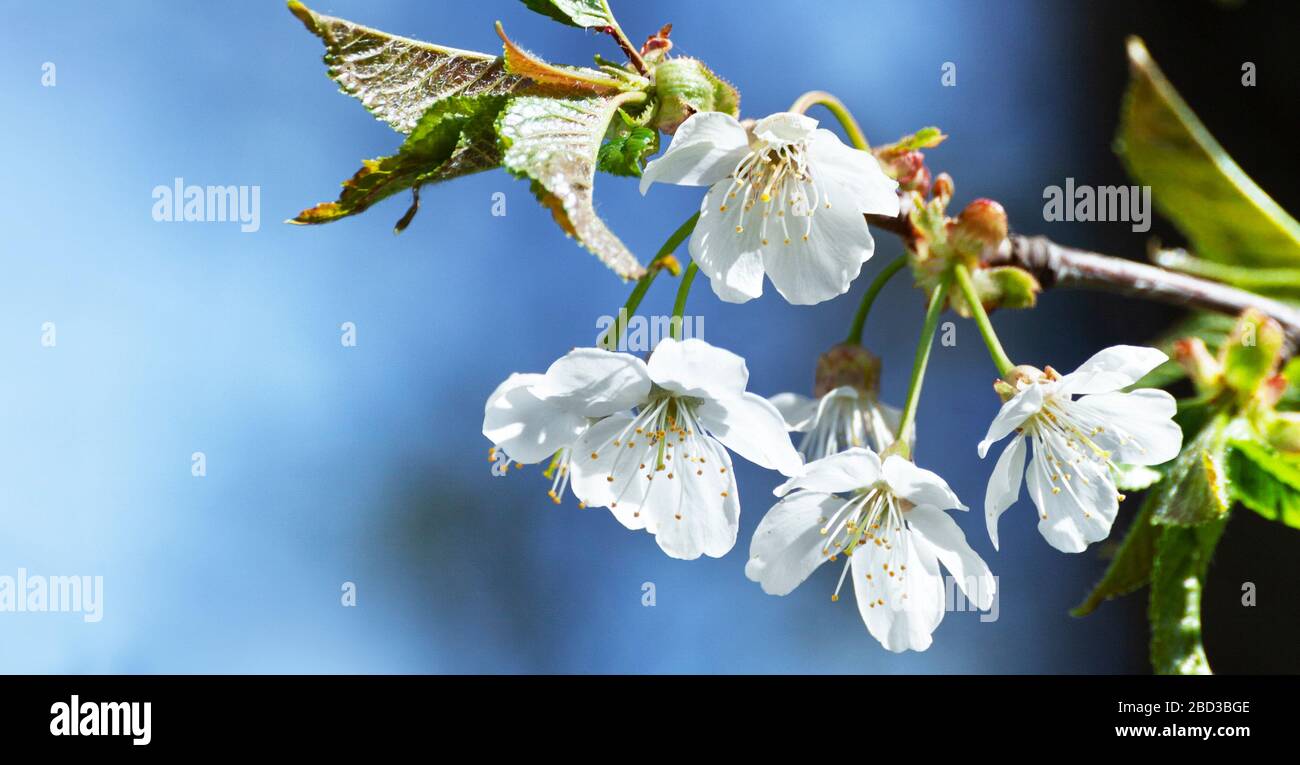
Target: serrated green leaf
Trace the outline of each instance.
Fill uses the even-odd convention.
[[[1162,525],[1183,526],[1202,524],[1223,516],[1229,507],[1225,461],[1227,416],[1219,415],[1213,418],[1182,451],[1169,468],[1166,480],[1153,489],[1155,496],[1152,514],[1153,521]]]
[[[640,177],[647,157],[658,151],[658,131],[642,126],[621,127],[601,146],[598,156],[598,169],[603,172],[621,176]]]
[[[319,204],[300,213],[292,222],[303,224],[325,223],[362,212],[377,202],[401,191],[497,167],[501,157],[494,129],[496,120],[509,100],[503,96],[455,97],[439,101],[424,115],[395,155],[364,162],[362,168],[344,184],[338,201]],[[400,231],[414,214],[418,205],[414,204],[396,228]]]
[[[1227,462],[1231,483],[1232,498],[1269,520],[1279,521],[1293,528],[1300,529],[1300,455],[1281,453],[1259,439],[1247,437],[1243,427],[1240,437],[1231,441]]]
[[[1083,617],[1093,612],[1102,602],[1131,593],[1149,583],[1154,559],[1157,540],[1162,532],[1162,527],[1152,523],[1151,519],[1155,501],[1155,493],[1151,492],[1145,497],[1139,513],[1132,522],[1123,541],[1102,578],[1080,604],[1069,613],[1076,617]]]
[[[1140,39],[1130,38],[1128,45],[1131,79],[1124,101],[1116,147],[1131,176],[1140,183],[1151,186],[1156,205],[1189,240],[1198,257],[1226,263],[1267,266],[1294,266],[1300,263],[1300,224],[1253,182],[1214,139],[1156,66]]]
[[[1151,630],[1150,656],[1153,668],[1157,674],[1211,674],[1201,640],[1201,596],[1207,570],[1215,548],[1226,524],[1226,517],[1195,526],[1163,526],[1156,542],[1148,613]]]
[[[595,212],[593,190],[598,151],[609,124],[620,105],[630,98],[626,96],[579,99],[556,99],[526,96],[512,99],[497,121],[497,130],[503,149],[503,165],[515,175],[531,179],[538,198],[550,210],[561,227],[624,279],[639,278],[645,270],[622,242],[608,228]]]
[[[614,24],[614,18],[606,0],[523,0],[524,4],[530,9],[567,25],[584,28],[588,28],[610,26]]]
[[[503,95],[526,91],[535,86],[526,79],[508,72],[502,57],[436,45],[389,34],[342,19],[317,13],[296,0],[291,0],[287,6],[311,32],[322,39],[326,47],[325,61],[330,77],[336,81],[344,92],[355,97],[377,117],[403,133],[410,133],[435,101],[457,96]]]

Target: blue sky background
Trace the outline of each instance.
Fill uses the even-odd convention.
[[[1063,557],[1040,540],[1027,503],[1002,517],[1002,553],[993,552],[978,511],[958,520],[1001,579],[1000,619],[982,624],[975,613],[949,613],[926,654],[893,656],[868,637],[850,600],[829,602],[837,572],[823,570],[788,598],[768,597],[742,575],[749,536],[770,503],[775,475],[741,466],[742,528],[738,547],[723,560],[670,561],[646,534],[625,531],[605,511],[552,506],[536,468],[492,478],[480,429],[483,400],[511,371],[539,371],[571,346],[591,344],[599,315],[615,312],[629,289],[558,231],[522,185],[497,170],[424,192],[422,213],[401,237],[390,233],[407,202],[387,201],[361,217],[311,229],[280,224],[305,206],[331,198],[363,158],[391,154],[401,139],[325,78],[320,45],[278,2],[2,3],[11,34],[0,51],[0,91],[6,93],[0,289],[0,574],[103,575],[104,620],[89,625],[73,614],[0,614],[0,672],[1144,672],[1143,601],[1111,604],[1084,621],[1066,615],[1105,566],[1096,552]],[[953,136],[930,159],[957,178],[957,203],[988,195],[1005,202],[1018,229],[1139,255],[1145,243],[1122,224],[1043,224],[1040,190],[1069,176],[1094,185],[1125,182],[1108,152],[1123,70],[1121,36],[1094,30],[1082,4],[1019,2],[994,13],[983,3],[867,3],[844,0],[786,18],[788,3],[614,3],[634,40],[672,20],[677,52],[699,57],[740,87],[747,116],[783,110],[805,89],[839,93],[878,142],[936,123]],[[752,391],[808,391],[816,354],[843,336],[866,280],[845,296],[812,309],[785,305],[774,292],[746,306],[721,305],[701,281],[688,309],[705,317],[705,337],[748,358]],[[980,505],[990,463],[980,464],[974,446],[998,406],[985,353],[971,324],[959,323],[957,347],[936,349],[920,417],[919,462],[944,474],[969,505]],[[497,50],[494,19],[528,47],[558,62],[618,53],[607,39],[547,22],[516,3],[322,1],[313,8],[399,34],[477,50]],[[1144,340],[1161,314],[1112,299],[1050,293],[1038,312],[994,317],[1014,357],[1069,369],[1108,342]],[[598,179],[600,213],[644,260],[694,208],[698,191],[659,186],[644,200],[629,179]],[[242,234],[235,223],[154,223],[151,190],[180,176],[188,183],[261,186],[261,231]],[[884,397],[901,400],[923,304],[901,281],[886,291],[867,328],[868,344],[885,358]],[[645,310],[668,313],[674,287],[666,281],[651,291]],[[867,278],[901,249],[883,233]],[[958,87],[939,86],[942,62],[958,63]],[[357,583],[358,607],[340,607],[342,582]],[[339,325],[356,322],[358,347],[342,348]],[[208,476],[191,477],[191,452],[206,452]],[[57,87],[41,87],[42,63],[57,64]],[[42,323],[57,324],[57,347],[41,347]],[[642,607],[642,582],[656,583],[657,606]],[[490,215],[494,192],[507,194],[507,216]]]

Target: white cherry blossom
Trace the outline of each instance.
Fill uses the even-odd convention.
[[[804,434],[797,449],[806,462],[811,462],[853,447],[867,447],[881,453],[894,442],[900,422],[901,410],[880,403],[874,395],[851,385],[842,385],[817,398],[811,398],[794,393],[781,393],[769,399],[781,412],[789,429]]]
[[[711,187],[700,207],[700,217],[689,243],[689,251],[721,300],[742,303],[762,295],[764,273],[783,297],[792,304],[815,304],[845,293],[875,247],[863,214],[897,215],[899,208],[897,183],[884,174],[872,154],[846,146],[829,130],[817,128],[818,121],[798,113],[778,113],[760,120],[749,129],[728,114],[702,111],[684,121],[663,156],[647,164],[641,183],[642,194],[655,182]]]
[[[1154,388],[1122,392],[1168,358],[1158,349],[1134,346],[1116,346],[1100,351],[1071,374],[1061,376],[1049,367],[1044,371],[1019,366],[1010,399],[1006,400],[977,450],[983,459],[993,443],[1015,432],[1015,436],[996,462],[986,493],[985,509],[988,534],[998,548],[997,522],[1001,514],[1018,499],[1026,466],[1027,445],[1032,442],[1033,450],[1025,481],[1039,516],[1038,530],[1052,546],[1064,552],[1078,552],[1108,536],[1121,499],[1113,477],[1118,465],[1158,465],[1174,458],[1181,448],[1182,432],[1172,419],[1177,407],[1171,394]]]
[[[926,650],[945,611],[945,580],[940,565],[948,570],[958,586],[981,610],[991,607],[997,584],[987,565],[971,548],[947,509],[967,510],[941,477],[895,454],[882,459],[871,449],[853,448],[806,465],[805,471],[775,490],[783,499],[762,519],[752,541],[746,575],[770,594],[785,595],[797,588],[821,563],[848,556],[832,599],[837,600],[846,576],[851,572],[860,614],[870,634],[889,651]]]
[[[573,492],[588,506],[605,506],[624,527],[648,530],[668,556],[687,559],[726,554],[734,545],[739,525],[739,499],[728,449],[761,466],[792,476],[803,467],[776,408],[761,396],[745,391],[749,375],[743,358],[697,339],[663,340],[646,363],[632,355],[593,348],[578,348],[554,363],[545,375],[513,375],[489,403],[484,433],[519,461],[537,460],[568,447],[567,468]]]

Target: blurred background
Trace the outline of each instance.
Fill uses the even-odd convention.
[[[621,306],[629,288],[560,232],[522,184],[497,171],[425,190],[423,210],[403,236],[390,233],[408,203],[404,195],[353,219],[309,229],[279,223],[310,204],[331,199],[362,158],[392,154],[401,138],[326,79],[320,43],[276,0],[171,3],[0,2],[11,33],[0,50],[0,88],[5,94],[0,259],[0,575],[103,575],[103,621],[87,625],[78,614],[0,613],[0,672],[777,673],[1146,673],[1145,595],[1109,603],[1082,621],[1067,614],[1104,570],[1106,546],[1065,557],[1039,538],[1027,500],[1002,517],[1002,552],[993,552],[978,511],[957,519],[1002,582],[997,621],[949,612],[927,653],[892,656],[867,635],[851,601],[829,602],[837,571],[823,570],[788,598],[769,597],[742,575],[749,541],[777,478],[737,459],[743,509],[738,547],[722,560],[670,561],[647,534],[625,531],[604,511],[552,505],[537,467],[493,478],[480,426],[484,399],[511,371],[540,371],[570,347],[593,343],[599,317]],[[676,52],[701,58],[740,89],[747,116],[782,111],[806,89],[826,89],[846,100],[876,143],[934,124],[952,136],[928,161],[956,178],[955,210],[979,195],[1004,202],[1014,229],[1105,252],[1141,258],[1147,239],[1124,223],[1044,223],[1045,185],[1128,183],[1110,148],[1126,74],[1122,40],[1137,32],[1178,89],[1238,162],[1288,210],[1300,209],[1292,131],[1296,126],[1295,4],[1188,2],[695,2],[613,3],[633,40],[673,21]],[[1207,654],[1218,672],[1300,672],[1300,604],[1295,595],[1300,534],[1239,511],[1220,545],[1205,604]],[[755,392],[810,391],[816,355],[843,336],[868,278],[902,248],[881,232],[876,256],[849,294],[813,309],[788,306],[772,291],[745,306],[722,305],[700,281],[687,311],[704,317],[704,338],[746,356]],[[486,52],[500,49],[492,21],[553,62],[588,63],[592,54],[618,55],[609,39],[551,23],[515,2],[320,0],[313,8],[405,36]],[[956,348],[936,347],[919,419],[919,462],[942,473],[969,505],[979,506],[992,462],[980,463],[974,447],[997,408],[991,368],[973,325],[959,321]],[[1146,341],[1177,315],[1160,308],[1095,294],[1048,292],[1037,310],[993,317],[1013,358],[1069,370],[1105,344]],[[699,203],[699,191],[658,186],[643,200],[632,180],[599,178],[600,213],[644,261]],[[261,230],[242,234],[237,223],[154,223],[151,190],[178,177],[191,184],[261,186]],[[867,344],[885,359],[884,398],[901,401],[922,313],[921,295],[898,280],[884,294],[867,325]],[[676,284],[662,279],[642,309],[668,314]],[[1258,606],[1239,605],[1244,581],[1258,585]],[[1240,86],[1244,61],[1257,64],[1257,87]],[[940,86],[943,63],[957,64],[957,86]],[[356,324],[356,348],[339,343],[343,322]],[[191,476],[193,452],[206,454],[207,477]],[[340,605],[343,583],[355,582],[357,606]],[[506,193],[507,216],[491,215],[493,193]],[[43,63],[56,64],[56,87],[41,86]],[[57,347],[41,346],[44,323],[56,325]],[[1151,233],[1175,244],[1180,239],[1159,220]],[[655,584],[655,606],[642,606],[645,582]],[[1127,503],[1113,540],[1136,506]]]

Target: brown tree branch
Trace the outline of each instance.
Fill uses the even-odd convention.
[[[1013,236],[1003,242],[1000,248],[986,257],[986,264],[1019,266],[1034,275],[1045,289],[1056,287],[1092,289],[1133,296],[1187,308],[1236,315],[1249,308],[1255,308],[1277,320],[1286,332],[1288,356],[1300,347],[1300,310],[1279,301],[1228,285],[1134,261],[1085,251],[1059,245],[1044,237]]]
[[[1022,268],[1035,276],[1045,290],[1055,287],[1090,289],[1137,297],[1191,309],[1211,311],[1236,316],[1248,308],[1255,308],[1274,318],[1285,330],[1287,341],[1286,354],[1290,356],[1300,350],[1300,310],[1282,302],[1218,282],[1134,261],[1063,246],[1041,236],[1032,237],[1011,235],[994,251],[986,253],[984,263],[991,266],[1012,265]],[[904,214],[894,217],[867,215],[868,223],[896,234],[909,244],[914,234],[910,222]]]

